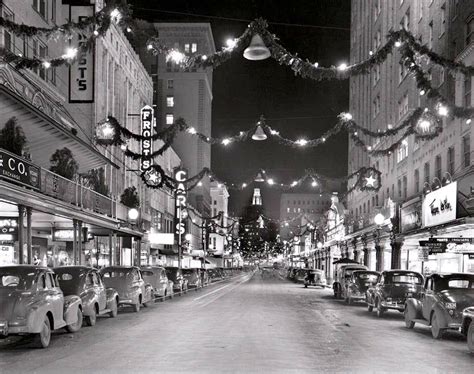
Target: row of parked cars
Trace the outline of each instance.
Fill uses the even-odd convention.
[[[406,270],[388,270],[380,272],[370,271],[366,266],[355,264],[346,264],[337,267],[333,287],[334,297],[344,299],[346,303],[363,302],[367,305],[368,312],[375,311],[378,317],[382,317],[389,310],[394,310],[404,314],[405,326],[412,330],[416,323],[431,327],[432,338],[441,339],[447,330],[457,331],[466,336],[469,350],[474,353],[474,273],[434,273],[425,277],[417,272]]]
[[[52,331],[64,328],[70,332],[77,332],[82,326],[84,320],[88,326],[94,326],[99,315],[107,315],[112,318],[117,317],[119,306],[131,306],[136,313],[142,307],[147,307],[158,298],[164,299],[179,294],[185,293],[191,288],[197,289],[213,280],[221,279],[229,275],[222,269],[214,269],[207,271],[199,269],[186,269],[155,267],[113,266],[100,269],[83,266],[68,266],[53,268],[28,265],[0,267],[0,339],[12,335],[26,335],[33,334],[35,345],[44,348],[49,347]]]

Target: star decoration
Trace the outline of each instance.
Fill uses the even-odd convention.
[[[371,174],[369,177],[365,177],[366,181],[366,187],[375,187],[374,182],[375,184],[376,180]]]

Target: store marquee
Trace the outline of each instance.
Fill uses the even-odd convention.
[[[453,182],[441,188],[431,192],[426,195],[422,204],[422,221],[424,227],[429,227],[439,225],[456,219],[457,191],[457,182]]]

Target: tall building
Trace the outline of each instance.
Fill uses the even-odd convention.
[[[162,128],[173,124],[177,118],[182,117],[188,125],[194,127],[197,131],[207,136],[211,136],[212,88],[212,69],[185,69],[170,61],[166,61],[166,56],[162,55],[154,56],[145,49],[140,52],[146,68],[153,78],[154,97],[158,126]],[[158,35],[160,42],[166,46],[178,49],[188,55],[197,54],[211,54],[216,51],[211,28],[208,23],[155,23],[153,26]],[[210,168],[211,160],[211,149],[210,145],[201,141],[196,137],[180,133],[175,139],[173,146],[191,177],[205,168]],[[203,185],[190,192],[190,203],[195,206],[205,215],[210,215],[210,187],[208,181],[203,181]]]
[[[262,197],[260,192],[260,188],[254,188],[254,190],[252,200],[252,205],[259,205],[259,206],[263,205],[262,202]]]
[[[355,191],[348,196],[347,203],[350,214],[346,219],[347,231],[346,241],[342,245],[342,255],[359,258],[370,267],[377,270],[399,267],[429,272],[437,270],[450,271],[474,271],[474,263],[461,251],[423,257],[418,255],[420,241],[432,238],[473,236],[474,225],[468,221],[471,188],[474,184],[471,125],[467,121],[448,117],[444,120],[442,134],[430,141],[416,141],[413,135],[407,138],[396,151],[386,157],[370,157],[364,149],[349,141],[349,174],[363,166],[374,166],[382,172],[382,188],[376,193]],[[416,39],[440,55],[470,65],[474,59],[474,2],[453,0],[410,1],[406,0],[386,2],[381,0],[367,1],[352,0],[351,38],[351,64],[368,59],[370,55],[384,45],[389,31],[403,28],[410,31]],[[418,91],[415,81],[404,65],[400,64],[400,54],[396,49],[383,64],[374,67],[369,74],[363,74],[350,78],[350,111],[355,121],[373,131],[381,131],[400,125],[415,108],[427,106],[432,109],[436,104]],[[470,76],[454,75],[432,62],[426,60],[421,63],[433,86],[457,106],[472,107],[472,80]],[[455,212],[434,218],[427,202],[428,198],[437,202],[441,196],[449,200]],[[398,138],[394,136],[380,140],[365,139],[373,149],[384,149]],[[435,188],[452,180],[456,182],[439,189],[434,195],[426,195],[422,191]],[[378,228],[374,223],[374,217],[379,212],[386,219]],[[354,252],[364,253],[359,257]]]
[[[229,193],[225,185],[216,181],[210,183],[211,207],[211,216],[216,216],[221,213],[221,219],[218,220],[218,224],[224,228],[216,227],[215,232],[211,232],[209,235],[208,251],[213,255],[222,257],[226,254],[227,244],[227,239],[226,237],[228,233],[225,227],[231,224],[228,219],[228,207]]]

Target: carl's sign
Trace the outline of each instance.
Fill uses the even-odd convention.
[[[30,163],[25,160],[2,149],[0,149],[0,179],[4,179],[18,183],[31,188],[39,190],[40,186],[40,168]]]
[[[186,234],[187,228],[186,221],[187,195],[186,188],[184,183],[187,178],[187,170],[179,168],[175,170],[174,176],[177,183],[175,194],[175,234],[178,244],[181,245],[183,236]]]
[[[141,170],[144,171],[149,170],[152,164],[152,160],[151,155],[153,151],[153,141],[152,137],[154,132],[155,126],[154,115],[154,111],[152,107],[146,104],[141,110],[140,117],[141,115],[141,134],[144,139],[142,140],[141,145],[141,153],[143,157],[141,159]]]

